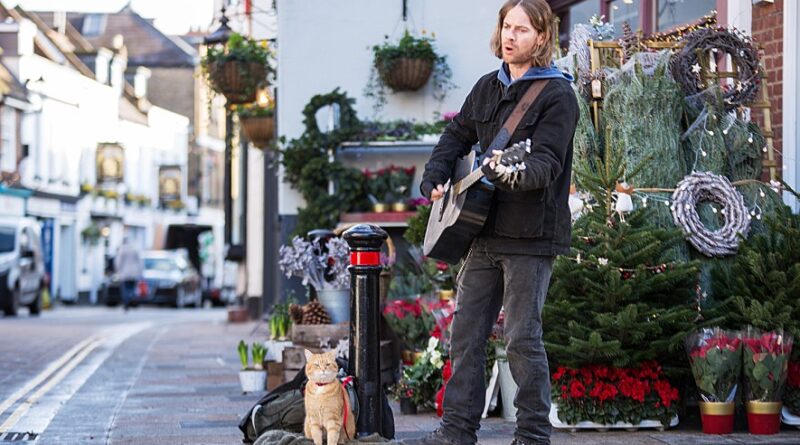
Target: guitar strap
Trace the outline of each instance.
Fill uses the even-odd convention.
[[[492,150],[503,150],[509,143],[512,135],[524,115],[533,104],[541,92],[548,83],[549,79],[544,79],[533,81],[522,98],[521,98],[504,124],[487,149],[484,153],[491,155]]]

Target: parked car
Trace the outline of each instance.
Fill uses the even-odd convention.
[[[39,224],[35,219],[27,218],[0,218],[0,307],[7,316],[17,315],[19,306],[27,306],[31,315],[39,314],[41,307],[41,296],[45,272],[41,243],[41,234]]]
[[[143,276],[144,285],[137,286],[139,294],[137,300],[141,303],[152,303],[169,304],[176,307],[192,306],[196,307],[202,305],[202,293],[200,275],[188,260],[184,251],[163,251],[145,251],[142,256],[144,265]]]

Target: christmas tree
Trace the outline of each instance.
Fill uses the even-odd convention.
[[[624,215],[615,211],[618,195],[615,191],[619,179],[635,177],[640,168],[627,169],[620,147],[607,147],[602,159],[596,158],[592,165],[576,164],[576,173],[593,198],[588,204],[591,209],[574,224],[571,254],[557,258],[543,317],[545,342],[551,362],[558,366],[580,367],[592,364],[603,364],[621,367],[635,366],[649,360],[658,360],[667,372],[686,367],[682,343],[687,333],[694,328],[697,317],[696,290],[698,272],[696,262],[670,262],[668,252],[683,241],[679,230],[666,230],[652,224],[650,208],[643,208]]]
[[[800,336],[800,231],[800,215],[793,215],[787,206],[774,215],[766,218],[765,223],[769,230],[751,237],[740,245],[738,254],[734,257],[729,267],[718,266],[712,271],[713,285],[718,295],[724,295],[729,297],[713,309],[725,316],[725,325],[739,330],[748,324],[767,331],[782,328],[795,338],[795,345]],[[800,348],[795,348],[792,354],[794,362],[800,360]]]

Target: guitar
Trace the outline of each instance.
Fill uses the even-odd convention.
[[[487,181],[481,181],[484,175],[476,160],[476,153],[472,150],[468,155],[457,160],[452,179],[445,184],[445,193],[443,197],[433,202],[426,230],[423,246],[423,251],[426,256],[452,264],[458,263],[467,251],[472,241],[481,231],[488,215],[495,187]],[[513,182],[519,170],[516,164],[505,162],[502,152],[496,152],[490,161],[500,165],[508,182]],[[515,147],[521,146],[530,151],[530,139],[519,145],[515,143]]]

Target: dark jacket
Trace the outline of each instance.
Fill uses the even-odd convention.
[[[568,205],[573,149],[573,138],[579,115],[576,97],[569,80],[552,78],[523,117],[512,136],[509,145],[531,137],[533,148],[526,162],[528,177],[521,190],[511,191],[498,182],[489,215],[480,237],[490,251],[539,255],[555,255],[568,252],[571,238],[571,216]],[[457,158],[466,155],[476,142],[485,151],[533,80],[520,79],[505,86],[508,77],[496,70],[480,78],[467,97],[460,112],[446,128],[426,165],[421,184],[422,194],[430,198],[430,191],[436,184],[444,184],[450,178]]]

